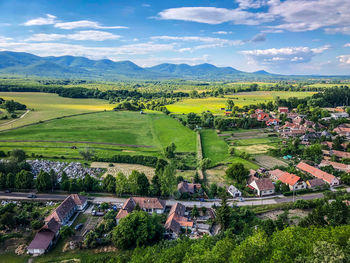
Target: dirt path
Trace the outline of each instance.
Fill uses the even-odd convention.
[[[17,121],[25,117],[30,111],[28,108],[24,114],[23,114],[18,118],[8,122],[1,124],[0,126],[3,126],[8,125]]]
[[[110,143],[98,142],[80,141],[64,141],[46,140],[0,140],[0,142],[34,142],[53,143],[63,143],[82,144],[95,144],[102,145],[119,146],[123,147],[140,148],[152,148],[155,146],[138,145],[122,144]]]

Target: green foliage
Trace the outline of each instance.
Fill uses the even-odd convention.
[[[30,172],[23,170],[16,174],[15,183],[15,188],[18,189],[31,189],[34,184],[34,175]]]
[[[247,170],[242,163],[233,163],[235,164],[231,164],[225,172],[227,177],[232,179],[236,181],[241,184],[245,184],[249,174],[248,168]]]
[[[158,241],[161,239],[164,231],[163,227],[159,220],[158,216],[155,214],[151,216],[147,213],[143,211],[134,211],[126,217],[121,219],[119,223],[115,228],[112,233],[112,240],[115,246],[121,249],[129,249],[135,247],[146,246]]]
[[[51,183],[51,178],[49,174],[41,170],[37,176],[36,181],[36,189],[41,192],[47,191],[51,189],[52,184]]]
[[[59,232],[62,238],[65,239],[73,235],[74,233],[73,229],[69,226],[62,226]]]

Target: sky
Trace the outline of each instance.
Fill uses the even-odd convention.
[[[156,65],[162,63],[186,63],[191,65],[209,63],[219,66],[230,66],[243,71],[253,72],[259,70],[265,70],[273,73],[292,74],[350,75],[350,0],[207,0],[98,0],[0,0],[0,51],[26,52],[41,56],[61,56],[65,55],[82,56],[92,59],[110,59],[114,61],[129,60],[143,67]]]

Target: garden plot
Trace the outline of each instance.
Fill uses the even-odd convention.
[[[255,158],[256,162],[262,166],[268,169],[271,169],[276,166],[288,166],[288,164],[283,161],[278,159],[271,156],[265,155],[256,155]]]
[[[106,173],[102,176],[104,177],[108,174],[115,176],[119,173],[122,173],[127,176],[131,174],[133,170],[143,173],[147,176],[148,179],[150,179],[154,176],[155,170],[154,168],[136,164],[128,164],[116,163],[112,163],[113,166],[109,166],[111,165],[110,163],[100,162],[95,162],[91,163],[91,168],[103,168],[107,169]]]

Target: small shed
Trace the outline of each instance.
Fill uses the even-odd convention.
[[[238,190],[235,186],[231,185],[230,185],[228,189],[228,193],[235,198],[236,197],[241,197],[242,195],[241,191]]]

